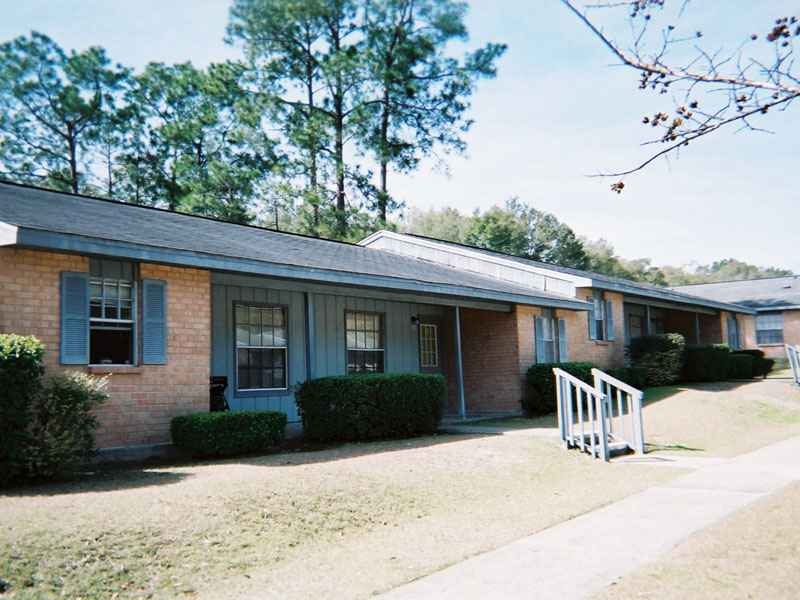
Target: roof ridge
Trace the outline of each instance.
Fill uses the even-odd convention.
[[[40,186],[12,181],[0,177],[0,185],[5,185],[50,193],[68,198],[72,197],[87,200],[91,200],[128,207],[135,209],[144,209],[163,213],[215,222],[235,226],[250,228],[277,234],[317,240],[350,246],[361,246],[357,243],[293,232],[283,231],[268,227],[259,225],[239,223],[209,216],[182,212],[154,206],[136,204],[129,202],[82,193],[65,192]]]
[[[800,274],[792,274],[790,275],[763,277],[744,279],[734,279],[712,282],[702,282],[672,286],[670,287],[689,287],[707,285],[713,285],[735,283],[739,283],[770,280],[783,279],[800,279]]]

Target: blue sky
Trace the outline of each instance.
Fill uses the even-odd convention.
[[[557,0],[473,0],[468,20],[472,44],[501,40],[510,46],[495,80],[481,83],[473,103],[474,126],[468,136],[469,149],[465,157],[451,157],[447,174],[430,163],[413,175],[392,177],[394,193],[409,204],[424,207],[452,205],[464,211],[485,208],[514,196],[555,214],[583,236],[608,239],[624,257],[652,257],[657,264],[684,264],[733,257],[758,264],[784,266],[800,273],[800,187],[796,184],[800,133],[797,106],[784,113],[771,114],[762,122],[774,135],[726,132],[697,143],[679,158],[661,162],[626,181],[627,189],[619,196],[608,191],[610,180],[585,177],[588,173],[630,167],[647,154],[638,144],[646,140],[648,131],[639,123],[642,116],[671,106],[663,97],[636,90],[636,73],[613,65],[612,57]],[[190,60],[198,65],[237,56],[237,52],[223,43],[229,0],[2,0],[13,8],[4,10],[0,26],[0,41],[36,29],[48,34],[66,48],[82,48],[96,43],[105,47],[114,60],[139,68],[150,60],[173,62]],[[724,0],[711,3],[691,3],[689,18],[725,34],[717,39],[707,30],[705,44],[731,43],[766,28],[773,17],[792,13],[793,1],[737,2],[736,11],[723,11]]]

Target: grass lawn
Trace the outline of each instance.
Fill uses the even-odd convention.
[[[672,550],[665,558],[624,577],[597,596],[596,600],[636,599],[681,600],[726,600],[772,598],[798,598],[797,568],[800,548],[800,482],[742,509],[723,521],[695,534]]]
[[[792,436],[800,434],[800,388],[785,380],[768,380],[762,381],[701,384],[690,387],[674,386],[646,390],[643,413],[645,437],[648,452],[682,452],[700,455],[725,457],[737,455]]]
[[[376,590],[383,590],[605,504],[680,474],[678,470],[638,465],[604,464],[532,436],[442,436],[413,440],[351,445],[315,452],[298,452],[229,461],[99,473],[76,482],[27,488],[0,495],[0,576],[12,584],[12,598],[223,598],[256,596],[260,598],[367,597]]]
[[[737,455],[800,433],[800,389],[788,380],[767,380],[763,381],[733,382],[652,388],[645,391],[643,418],[647,452],[672,453],[690,453],[694,455],[725,457]],[[476,421],[464,424],[460,427],[493,428],[511,430],[534,428],[557,428],[555,414],[531,419],[522,417]]]

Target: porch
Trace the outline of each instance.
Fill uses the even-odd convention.
[[[624,302],[624,321],[626,346],[633,339],[647,335],[670,333],[677,333],[683,335],[688,345],[697,345],[723,343],[727,341],[723,337],[722,318],[719,312],[699,307],[687,307],[642,299],[625,297]]]
[[[506,303],[432,296],[219,273],[212,273],[212,338],[211,375],[227,379],[226,399],[232,410],[276,410],[286,413],[290,424],[301,421],[294,399],[294,388],[305,380],[325,376],[367,372],[442,374],[447,382],[447,397],[442,399],[445,418],[462,418],[520,414],[524,369],[533,362],[533,308]],[[519,331],[526,332],[528,351],[520,351]],[[519,327],[521,319],[529,326]]]

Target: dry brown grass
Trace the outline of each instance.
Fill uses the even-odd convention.
[[[561,449],[551,441],[515,434],[504,436],[448,436],[348,446],[317,452],[302,452],[205,464],[106,473],[72,483],[31,488],[0,498],[0,576],[11,582],[15,598],[116,598],[235,597],[256,592],[257,597],[336,598],[364,597],[615,500],[678,474],[675,470],[631,465],[608,465]]]
[[[719,523],[692,536],[675,548],[665,559],[623,578],[597,596],[596,600],[638,599],[681,600],[796,599],[800,595],[797,578],[798,559],[800,549],[800,482],[771,496],[752,504]]]
[[[741,454],[800,433],[800,389],[785,380],[766,380],[752,382],[703,384],[690,387],[676,386],[646,390],[643,413],[645,436],[648,451],[696,453],[702,455],[726,457]]]

